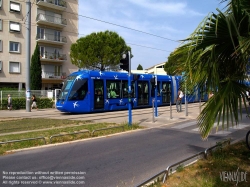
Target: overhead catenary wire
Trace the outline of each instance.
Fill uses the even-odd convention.
[[[73,13],[74,12],[63,11],[69,14],[71,14],[82,17],[89,19],[90,19],[101,22],[112,25],[120,27],[131,30],[138,32],[139,32],[149,35],[160,38],[175,42],[180,42],[180,40],[176,40],[172,39],[157,35],[143,31],[136,29],[128,27],[114,23],[102,20],[95,18],[94,18],[87,16],[79,14]],[[35,3],[35,0],[34,0],[32,4],[32,7]],[[24,2],[26,1],[16,0],[20,2]],[[85,35],[83,34],[78,34],[81,35]],[[23,16],[25,17],[28,15]],[[23,18],[22,19],[23,21]]]
[[[171,51],[170,51],[163,49],[156,48],[148,46],[137,44],[127,42],[127,44],[136,46],[150,49],[161,51],[168,52],[173,52]],[[6,21],[11,21],[20,23],[21,25],[22,26],[26,28],[27,23],[22,23],[22,20],[11,20],[3,19],[1,20],[8,22]],[[63,32],[68,33],[76,34],[80,35],[78,33],[74,32],[67,31],[63,31]],[[37,24],[35,23],[31,23],[32,26],[37,26]],[[85,35],[86,36],[85,34],[81,34],[81,35]]]
[[[160,36],[150,33],[136,29],[135,29],[128,27],[113,23],[105,21],[99,19],[93,18],[87,16],[79,15],[78,13],[78,16],[84,17],[90,19],[101,22],[116,26],[131,30],[142,33],[156,37],[163,39],[164,39],[176,42],[180,42],[181,41],[171,39],[169,38],[164,37]],[[73,14],[72,12],[71,14]]]
[[[63,11],[66,13],[75,15],[80,17],[84,17],[84,18],[93,20],[104,23],[112,25],[123,28],[131,30],[145,34],[149,35],[163,39],[175,42],[180,42],[180,40],[176,40],[164,37],[150,33],[136,29],[128,27],[114,23],[102,20],[87,16],[79,14],[73,13],[74,12]],[[130,43],[127,44],[138,46],[141,47],[148,48],[161,51],[170,52],[172,51],[169,51],[162,49],[155,48],[138,44]],[[78,36],[82,35],[86,35],[84,34],[80,34],[75,32],[63,31],[64,32],[78,34]],[[24,17],[28,17],[27,16],[26,14],[22,19],[17,22],[21,23],[19,22],[23,21]],[[37,24],[35,23],[31,23],[32,26],[37,26]],[[16,0],[20,2],[26,2],[21,0],[20,0]],[[35,0],[34,0],[32,4],[32,7],[35,3]],[[25,26],[25,22],[24,20],[24,24]]]
[[[22,20],[22,22],[25,17],[24,23],[25,23],[29,13],[31,12],[29,10],[29,12],[24,15],[26,16],[23,16]],[[31,10],[33,5],[35,4],[35,0],[34,0],[32,4],[31,2],[31,5],[30,10]],[[21,1],[20,0],[20,2],[21,2]],[[23,1],[22,0],[22,2],[23,2]]]

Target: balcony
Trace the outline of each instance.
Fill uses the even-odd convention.
[[[37,22],[37,24],[41,24],[49,26],[59,27],[60,28],[64,28],[67,24],[67,23],[66,19],[54,16],[52,16],[44,14],[39,13],[37,16],[36,20]]]
[[[41,63],[42,61],[51,62],[65,62],[67,59],[66,54],[51,53],[45,52],[43,54],[39,54],[41,55],[40,58]]]
[[[40,43],[45,43],[49,44],[62,45],[67,43],[67,38],[64,36],[59,36],[52,34],[44,34],[38,33],[36,37],[36,41]]]
[[[43,7],[55,9],[61,11],[65,11],[66,7],[67,9],[67,5],[66,1],[60,0],[37,0],[37,5],[39,6],[43,6]]]
[[[45,79],[61,79],[59,80],[64,79],[66,78],[66,73],[65,72],[61,73],[63,72],[54,72],[42,71],[42,78]]]

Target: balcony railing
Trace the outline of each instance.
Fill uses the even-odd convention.
[[[66,77],[66,73],[64,72],[54,72],[46,71],[42,71],[42,78],[47,79],[65,79]]]
[[[52,8],[63,11],[64,10],[67,8],[67,4],[66,1],[62,0],[37,0],[37,5],[44,6],[50,8]]]
[[[37,16],[36,20],[39,25],[39,23],[51,26],[55,26],[63,28],[64,27],[68,24],[67,23],[66,19],[54,16],[47,15],[45,14],[39,13]]]
[[[43,52],[45,53],[41,53],[40,60],[45,61],[43,60],[50,61],[63,61],[67,60],[66,54],[53,53]]]
[[[67,43],[67,38],[64,36],[59,36],[52,34],[44,34],[38,33],[36,37],[36,41],[37,40],[40,42],[46,43],[59,44],[63,44]]]

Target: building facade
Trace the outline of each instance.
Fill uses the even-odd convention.
[[[78,0],[31,0],[31,57],[37,44],[39,45],[42,70],[42,89],[53,89],[58,88],[64,79],[73,71],[77,71],[78,68],[71,63],[69,53],[70,55],[70,48],[72,43],[75,43],[78,38]],[[27,16],[26,10],[27,8],[26,1],[14,0],[0,0],[0,87],[14,87],[20,89],[25,88],[27,70],[26,65],[26,48]]]
[[[163,75],[167,75],[167,71],[166,73],[164,69],[165,62],[163,63],[161,63],[151,67],[144,70],[131,70],[132,73],[143,73],[148,74]]]

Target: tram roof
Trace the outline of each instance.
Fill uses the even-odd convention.
[[[73,75],[77,76],[80,75],[85,75],[87,77],[101,77],[108,78],[112,77],[120,78],[124,78],[128,77],[128,72],[122,72],[108,71],[104,71],[86,70],[79,70],[81,71],[74,72],[70,75],[74,76]],[[140,75],[140,79],[141,78],[149,79],[154,78],[155,75],[153,74],[135,73],[131,74],[134,75]],[[166,75],[157,75],[157,78],[164,78],[171,79],[172,76]]]

